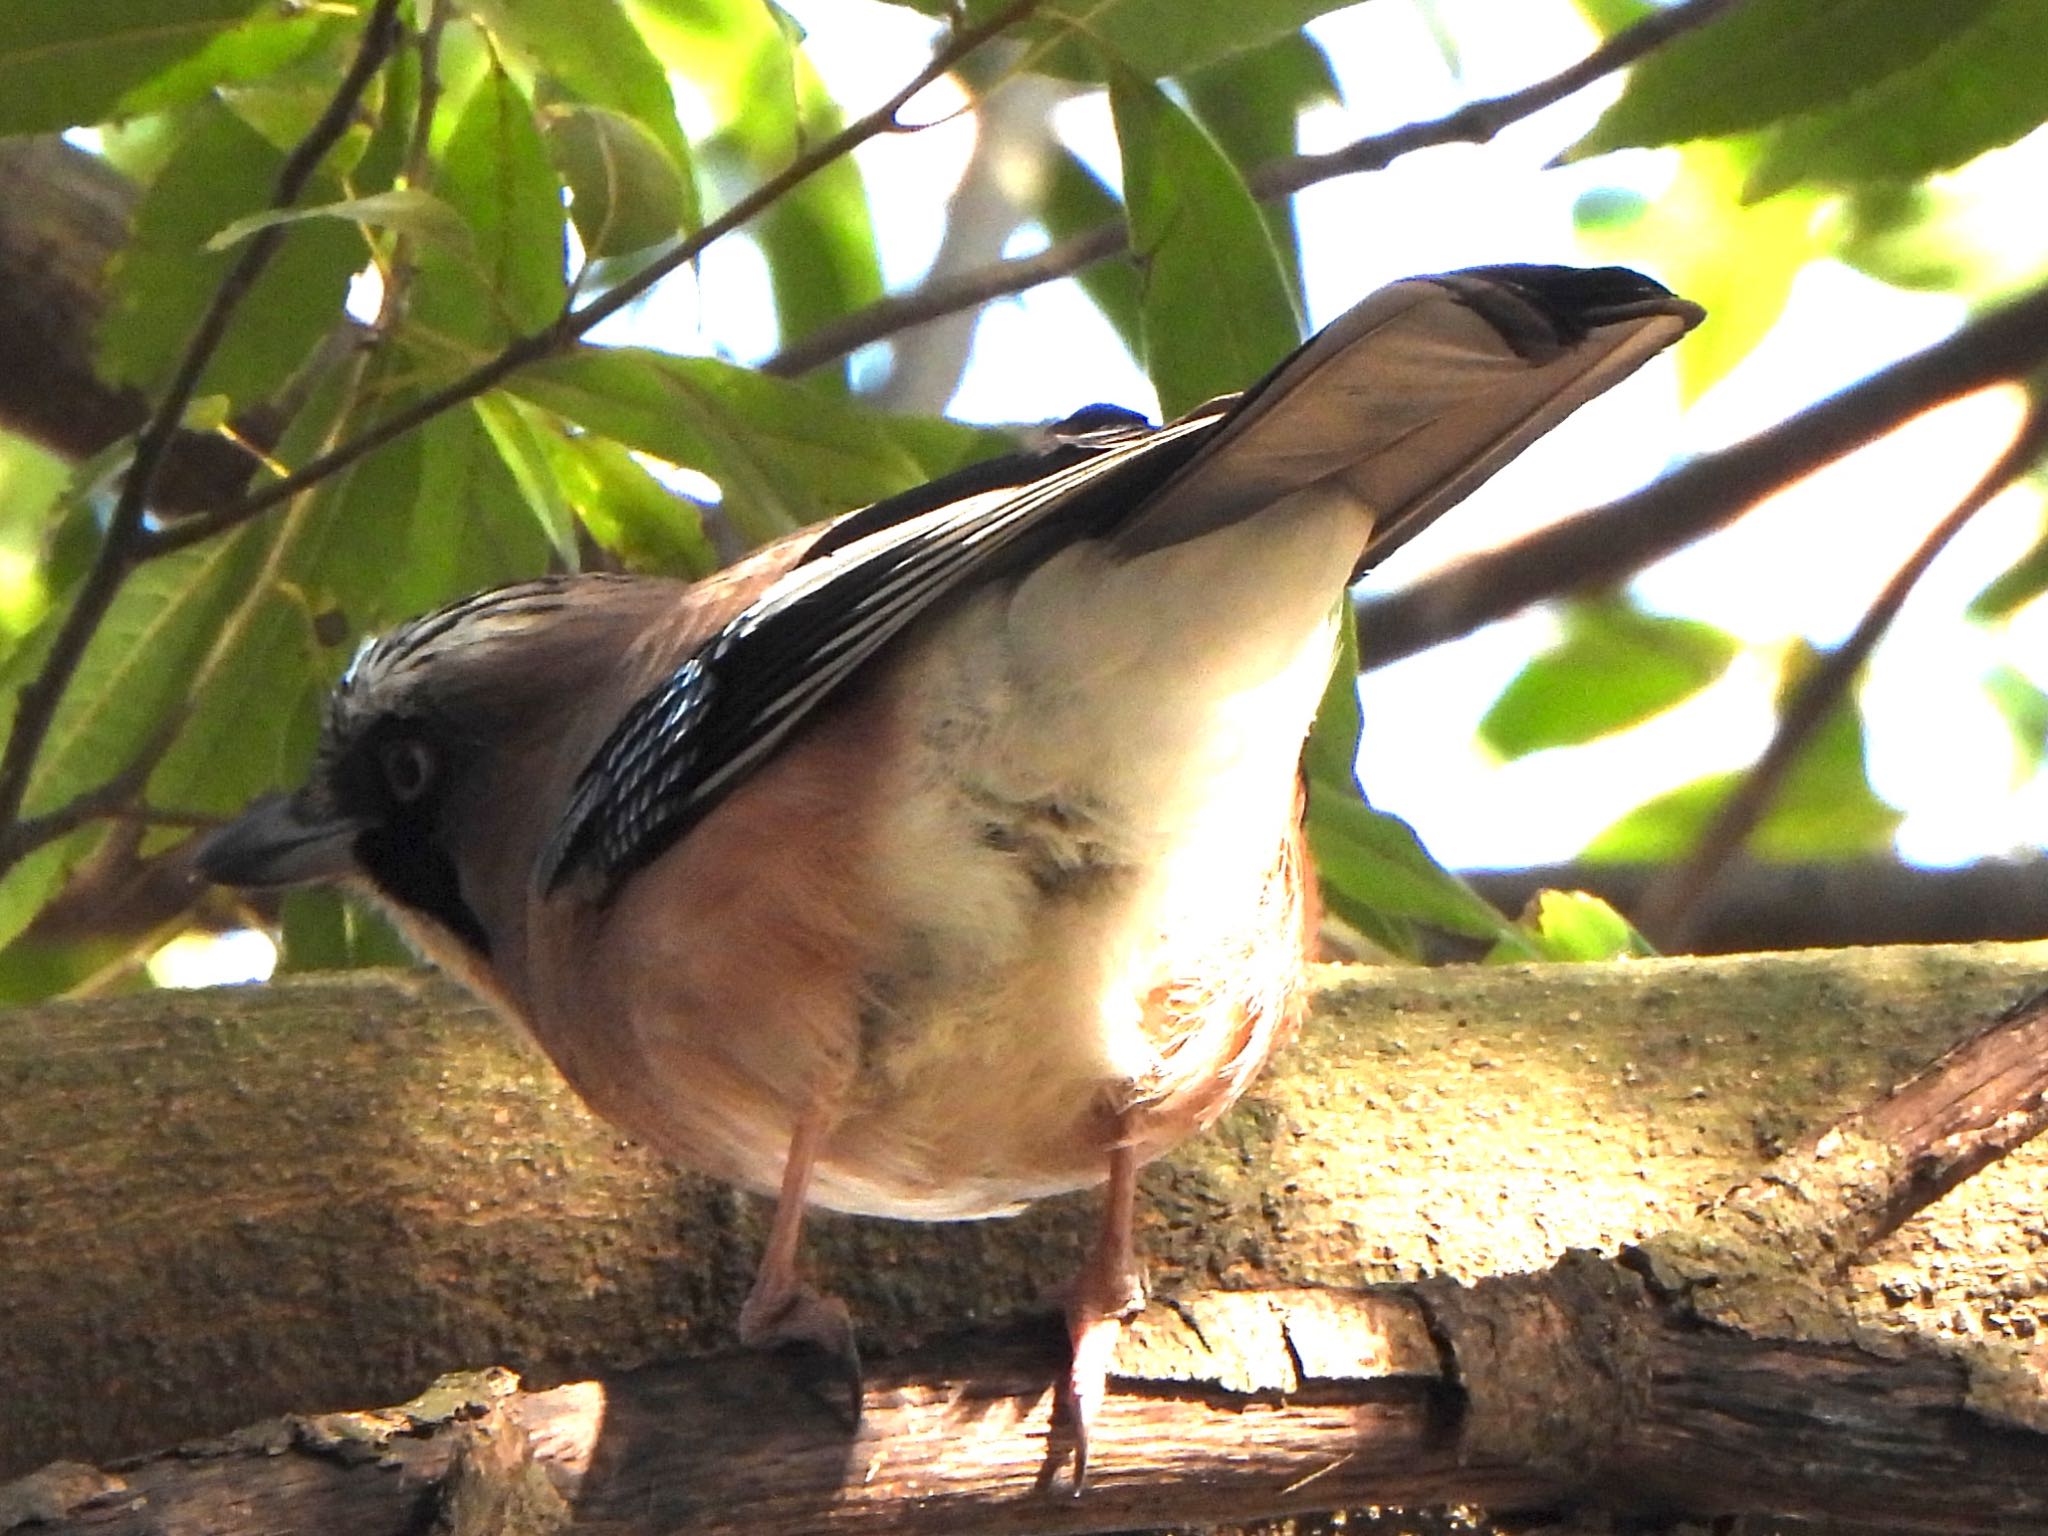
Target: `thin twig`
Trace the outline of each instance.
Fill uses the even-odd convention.
[[[1987,386],[2025,376],[2048,363],[2048,284],[2014,301],[1975,317],[1948,337],[1730,448],[1690,460],[1639,491],[1456,563],[1398,592],[1356,602],[1363,667],[1369,671],[1477,629],[1547,598],[1603,588],[1741,516],[1762,497],[1894,429],[1924,410]]]
[[[1246,180],[1260,201],[1274,201],[1322,181],[1378,169],[1415,150],[1453,143],[1487,143],[1507,127],[1637,60],[1677,36],[1715,20],[1743,0],[1684,0],[1624,29],[1574,65],[1549,78],[1503,96],[1472,102],[1442,117],[1370,136],[1327,154],[1293,156],[1253,169]],[[853,314],[816,330],[761,364],[762,371],[780,376],[801,375],[896,333],[1072,274],[1128,250],[1128,229],[1113,223],[1078,234],[1036,253],[935,279],[911,291],[882,298]]]
[[[870,139],[897,130],[896,112],[968,53],[1027,15],[1039,0],[1017,0],[987,21],[956,33],[923,70],[881,106],[810,149],[656,261],[583,307],[565,310],[545,329],[515,339],[486,362],[283,478],[213,512],[185,518],[150,535],[147,554],[156,555],[187,546],[248,521],[460,403],[478,397],[515,370],[566,351],[602,321],[642,296],[659,280],[695,258],[712,243],[750,221],[804,181]]]
[[[1690,938],[1701,904],[1721,870],[1736,855],[1769,808],[1802,750],[1835,710],[1916,585],[1951,540],[1988,503],[2033,466],[2048,447],[2048,410],[2037,404],[2030,409],[2014,441],[1971,490],[1927,535],[1881,590],[1850,636],[1801,681],[1783,708],[1771,741],[1712,820],[1687,858],[1669,870],[1647,893],[1636,916],[1637,926],[1672,953],[1681,951]]]
[[[1399,156],[1424,148],[1453,143],[1487,143],[1505,129],[1640,59],[1671,40],[1720,18],[1743,0],[1688,0],[1653,13],[1615,34],[1580,61],[1549,78],[1503,96],[1471,102],[1432,122],[1407,125],[1327,153],[1295,156],[1258,169],[1248,179],[1255,196],[1270,200],[1339,176],[1383,169]]]
[[[0,871],[10,867],[40,841],[49,841],[45,828],[71,808],[26,825],[19,821],[31,774],[60,702],[92,638],[130,570],[155,551],[145,524],[152,489],[181,420],[239,305],[281,245],[287,230],[274,224],[252,236],[220,282],[163,395],[138,435],[134,457],[98,552],[38,672],[21,690],[13,729],[0,760]],[[292,207],[321,160],[352,122],[359,100],[396,41],[398,0],[379,0],[367,19],[355,56],[324,112],[285,160],[273,189],[272,207]]]
[[[430,191],[433,166],[430,153],[432,127],[442,93],[440,48],[450,11],[448,0],[428,0],[417,36],[419,82],[407,147],[398,173],[403,186],[412,191]],[[374,331],[379,339],[390,336],[404,320],[417,267],[417,240],[412,232],[401,227],[394,236]]]
[[[177,721],[167,721],[134,761],[106,780],[46,814],[18,820],[9,832],[7,840],[9,859],[19,859],[95,820],[133,817],[132,803],[175,734]]]
[[[2014,1005],[1907,1082],[1899,1085],[1861,1115],[1861,1127],[1899,1151],[1901,1164],[1884,1201],[1868,1213],[1869,1224],[1860,1237],[1862,1249],[1891,1234],[1940,1197],[2048,1129],[2048,992],[2036,992]]]

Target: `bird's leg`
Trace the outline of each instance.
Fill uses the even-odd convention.
[[[767,1242],[751,1290],[740,1310],[738,1328],[744,1345],[767,1348],[798,1343],[820,1350],[842,1367],[850,1383],[856,1415],[860,1399],[861,1368],[850,1315],[843,1301],[816,1291],[798,1277],[797,1256],[807,1194],[815,1161],[834,1116],[822,1105],[800,1117],[793,1134]]]
[[[1107,1372],[1124,1322],[1143,1307],[1146,1295],[1134,1251],[1133,1230],[1138,1161],[1134,1147],[1122,1143],[1112,1150],[1103,1217],[1096,1244],[1076,1279],[1066,1310],[1072,1350],[1064,1397],[1067,1425],[1075,1444],[1075,1486],[1078,1493],[1087,1472],[1090,1430],[1105,1393]]]

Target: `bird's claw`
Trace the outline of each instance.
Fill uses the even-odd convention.
[[[1068,1306],[1067,1321],[1072,1354],[1061,1397],[1064,1428],[1074,1447],[1074,1494],[1083,1492],[1088,1469],[1091,1431],[1106,1393],[1106,1378],[1125,1322],[1144,1308],[1145,1291],[1135,1275],[1103,1276],[1103,1283],[1090,1283],[1094,1277],[1085,1276]]]
[[[756,1291],[743,1304],[737,1325],[742,1344],[754,1349],[800,1351],[816,1358],[818,1386],[840,1385],[847,1394],[843,1405],[856,1425],[860,1419],[863,1396],[862,1368],[851,1316],[843,1301],[799,1284],[786,1290]],[[831,1397],[829,1389],[820,1394]]]

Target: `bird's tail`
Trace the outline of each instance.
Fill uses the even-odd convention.
[[[1570,412],[1625,377],[1704,318],[1702,309],[1631,270],[1518,265],[1478,268],[1395,283],[1367,299],[1310,340],[1243,395],[1201,408],[1230,418],[1112,537],[1119,550],[1135,556],[1228,526],[1300,491],[1316,490],[1349,498],[1371,513],[1373,530],[1358,569],[1374,563],[1469,493]]]

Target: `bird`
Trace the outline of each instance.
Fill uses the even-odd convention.
[[[198,848],[200,873],[233,888],[342,882],[381,905],[421,954],[526,1028],[592,1110],[673,1161],[774,1198],[773,1217],[737,1330],[748,1345],[804,1344],[859,1370],[849,1310],[805,1281],[798,1251],[806,1208],[924,1221],[1004,1216],[1051,1195],[1106,1185],[1100,1227],[1066,1301],[1071,1357],[1059,1393],[1079,1487],[1119,1328],[1145,1300],[1133,1234],[1137,1171],[1235,1103],[1302,1014],[1318,912],[1304,836],[1303,742],[1329,678],[1344,598],[1353,581],[1556,423],[1699,323],[1701,309],[1630,269],[1503,264],[1402,280],[1370,294],[1254,384],[1160,427],[1113,405],[1083,408],[1024,447],[769,544],[705,581],[593,572],[547,576],[469,596],[368,641],[332,692],[304,784],[257,801]]]

